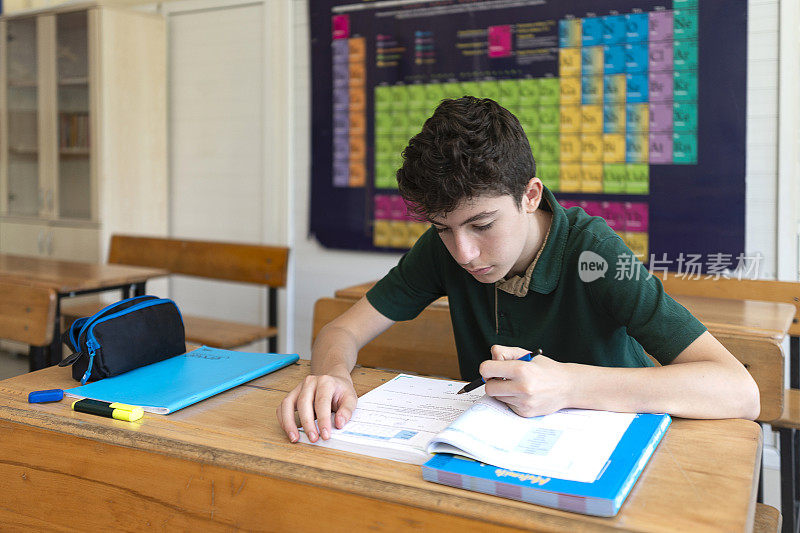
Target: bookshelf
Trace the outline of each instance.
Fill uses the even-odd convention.
[[[0,86],[0,252],[99,262],[104,258],[111,233],[166,234],[167,211],[166,107],[166,36],[163,16],[100,4],[73,5],[0,17]]]

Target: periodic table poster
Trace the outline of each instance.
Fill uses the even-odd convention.
[[[744,252],[746,63],[747,9],[745,1],[705,0],[377,0],[316,0],[311,3],[312,63],[312,144],[311,231],[324,246],[343,249],[404,251],[429,225],[409,217],[397,190],[395,172],[402,162],[401,151],[442,99],[469,95],[492,98],[518,116],[531,144],[539,177],[565,207],[580,206],[590,214],[604,217],[642,260],[676,261],[687,255],[736,257]]]

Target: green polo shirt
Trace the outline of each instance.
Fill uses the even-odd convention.
[[[552,211],[552,223],[540,256],[527,272],[529,279],[504,280],[493,284],[480,283],[454,260],[433,228],[424,233],[411,250],[404,255],[396,266],[367,293],[366,298],[381,314],[394,321],[412,320],[430,303],[442,296],[448,297],[461,374],[464,380],[477,379],[480,362],[491,358],[490,347],[495,344],[520,347],[532,351],[541,348],[546,356],[558,361],[613,367],[635,367],[654,366],[645,351],[662,364],[668,364],[707,329],[683,307],[666,294],[659,279],[651,276],[617,234],[599,217],[591,217],[579,208],[564,209],[546,187],[541,207]]]

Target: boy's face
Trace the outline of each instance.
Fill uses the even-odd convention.
[[[497,196],[482,196],[462,202],[452,211],[445,215],[430,218],[445,246],[456,261],[481,283],[493,283],[502,279],[508,274],[520,274],[526,270],[538,250],[536,246],[540,234],[532,216],[538,205],[538,199],[534,202],[527,195],[523,196],[521,208],[511,195]]]

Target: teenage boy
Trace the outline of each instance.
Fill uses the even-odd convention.
[[[570,407],[629,412],[663,412],[687,418],[756,418],[759,412],[759,392],[748,371],[685,309],[665,293],[660,280],[650,274],[602,218],[589,216],[580,208],[564,209],[535,175],[535,163],[525,134],[516,117],[492,100],[467,97],[443,101],[403,152],[404,162],[397,174],[400,193],[414,211],[433,224],[399,263],[354,306],[322,329],[312,349],[312,374],[285,397],[276,414],[291,442],[299,440],[295,411],[310,441],[330,437],[332,411],[337,429],[345,426],[358,402],[350,375],[360,348],[397,321],[414,319],[431,301],[448,296],[462,379],[471,381],[480,375],[487,380],[484,391],[526,418]],[[544,352],[529,362],[515,360],[540,347]],[[655,366],[646,354],[653,356],[662,366]]]

